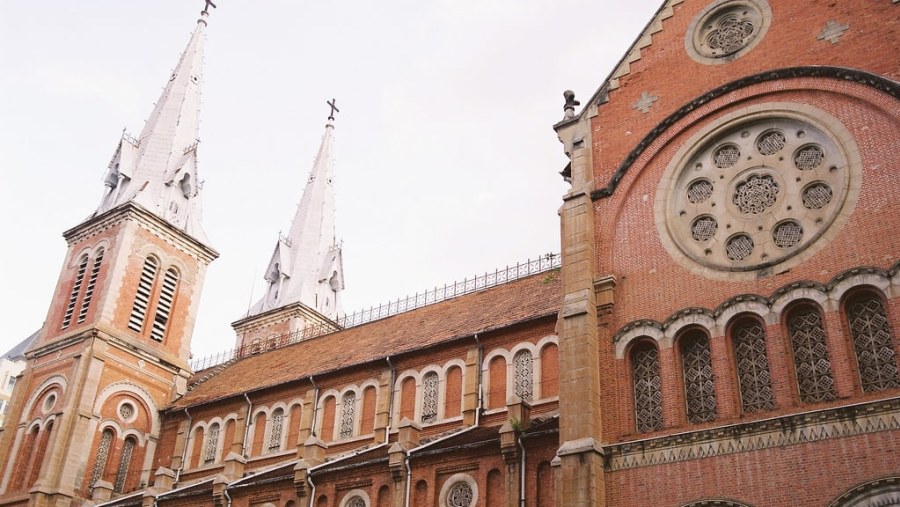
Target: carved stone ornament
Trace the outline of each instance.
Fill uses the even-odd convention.
[[[752,49],[764,36],[771,21],[771,10],[766,0],[717,0],[708,6],[696,16],[689,26],[685,39],[685,47],[689,55],[698,62],[709,64],[720,64],[734,60]]]

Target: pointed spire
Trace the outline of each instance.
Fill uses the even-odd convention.
[[[339,294],[344,289],[341,245],[336,242],[335,229],[333,174],[333,145],[334,115],[338,110],[333,99],[328,104],[331,108],[320,147],[305,187],[288,235],[279,238],[265,275],[268,286],[266,293],[249,311],[250,316],[276,308],[300,302],[333,321],[342,315]]]
[[[203,243],[208,243],[200,224],[200,183],[197,172],[197,154],[200,100],[202,77],[204,34],[210,7],[216,7],[211,1],[205,0],[206,4],[188,43],[147,121],[139,137],[135,138],[123,132],[105,178],[106,192],[95,214],[99,214],[126,202],[134,202],[173,224]]]

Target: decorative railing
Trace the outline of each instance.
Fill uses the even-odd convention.
[[[189,365],[195,372],[227,363],[239,358],[282,347],[296,342],[331,333],[345,328],[354,327],[457,297],[507,283],[525,277],[559,268],[561,264],[560,254],[549,253],[531,261],[531,259],[468,279],[439,286],[429,290],[355,312],[339,318],[336,322],[309,326],[299,331],[277,336],[229,350],[192,360]]]

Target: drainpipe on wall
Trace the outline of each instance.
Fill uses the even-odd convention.
[[[409,507],[410,497],[411,469],[410,464],[410,457],[412,453],[419,450],[457,436],[464,433],[477,428],[477,426],[468,426],[457,432],[446,435],[405,451],[406,457],[405,464],[407,473],[405,499],[404,500],[404,507]]]
[[[247,421],[246,421],[244,433],[242,441],[242,453],[241,453],[244,458],[248,458],[247,439],[249,434],[249,430],[252,423],[252,411],[253,405],[247,393],[245,391],[244,396],[248,404],[247,413]]]
[[[231,507],[232,503],[232,499],[228,493],[227,490],[227,485],[223,491],[224,495],[225,496],[227,500],[227,504],[226,507]]]
[[[318,403],[319,393],[319,388],[316,384],[312,375],[309,376],[309,380],[315,390],[314,393],[313,408],[311,424],[310,429],[312,435],[316,434],[315,428],[317,416]]]
[[[523,507],[525,506],[525,471],[526,453],[521,434],[517,438],[517,443],[520,450],[520,499],[519,504]]]
[[[178,485],[182,471],[185,467],[185,462],[188,446],[190,445],[192,418],[187,408],[183,409],[188,419],[184,448],[182,452],[181,461],[179,468],[176,472],[174,483]]]
[[[483,373],[482,369],[483,357],[483,346],[479,339],[478,335],[476,332],[474,336],[478,349],[478,353],[477,360],[478,358],[477,371],[477,402],[475,422],[475,427],[479,426],[481,413],[483,409]]]
[[[385,431],[385,436],[384,443],[388,443],[393,415],[394,392],[396,377],[396,370],[393,364],[392,364],[390,356],[386,356],[386,361],[391,369],[390,386],[388,413],[388,419]]]
[[[316,486],[312,479],[311,473],[307,475],[307,483],[311,486],[309,503],[309,507],[314,507],[315,494],[316,490]]]

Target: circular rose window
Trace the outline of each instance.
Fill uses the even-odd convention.
[[[708,6],[695,17],[689,26],[685,39],[685,47],[690,56],[698,62],[710,64],[724,63],[735,59],[748,51],[759,42],[766,32],[771,21],[771,9],[765,0],[718,0]]]
[[[780,109],[756,107],[757,111],[726,117],[693,137],[671,162],[658,190],[656,207],[657,223],[667,248],[677,259],[700,265],[706,272],[754,271],[785,262],[803,252],[826,233],[839,218],[851,195],[854,202],[859,186],[859,163],[850,160],[848,153],[857,153],[848,132],[835,118],[806,106],[780,104]]]

